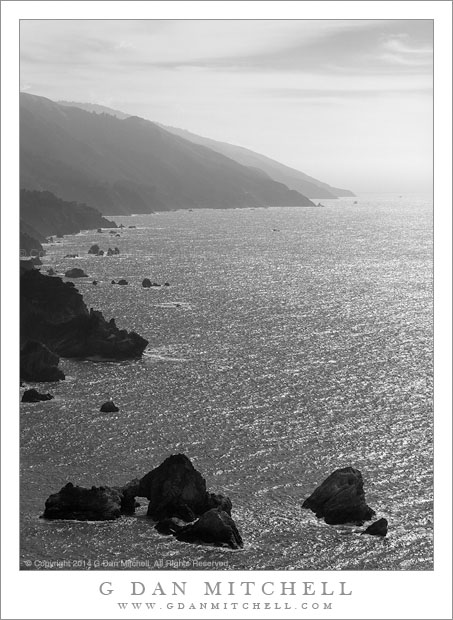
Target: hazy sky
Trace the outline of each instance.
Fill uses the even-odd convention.
[[[81,20],[23,20],[21,24],[21,90],[54,99],[97,103],[213,138],[248,147],[301,170],[325,182],[357,191],[429,191],[431,187],[432,161],[432,22],[421,20],[288,21],[188,20],[97,21]]]

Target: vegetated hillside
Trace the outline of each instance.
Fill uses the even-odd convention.
[[[355,196],[350,190],[337,188],[316,179],[298,170],[283,164],[266,156],[246,148],[200,136],[186,130],[156,123],[163,129],[197,144],[203,145],[226,156],[243,165],[254,168],[259,168],[276,181],[280,182],[312,199],[321,198],[335,198],[345,196]],[[130,115],[115,109],[96,104],[72,102],[58,102],[64,105],[75,106],[81,109],[100,114],[104,113],[122,119],[128,118]]]
[[[203,137],[181,129],[161,125],[168,131],[199,144],[206,146],[233,159],[243,165],[259,168],[265,172],[272,178],[277,181],[285,184],[290,188],[298,191],[312,199],[321,198],[335,198],[345,196],[355,196],[350,190],[333,187],[309,176],[304,173],[280,163],[264,155],[255,152],[249,149]]]
[[[116,223],[105,218],[97,210],[86,205],[62,200],[48,191],[31,191],[22,189],[20,193],[20,224],[21,232],[41,242],[45,241],[45,238],[51,235],[76,234],[82,230],[102,228],[116,227]]]
[[[275,181],[263,172],[244,166],[217,152],[170,133],[156,124],[138,117],[119,119],[109,114],[89,112],[76,107],[61,105],[42,97],[21,93],[20,135],[21,139],[21,187],[26,189],[49,190],[65,200],[85,202],[105,213],[114,214],[145,213],[155,210],[202,207],[211,208],[275,206],[315,206],[305,196]]]

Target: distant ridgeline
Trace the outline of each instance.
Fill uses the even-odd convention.
[[[41,244],[48,236],[55,235],[74,234],[86,229],[116,227],[116,223],[105,218],[95,209],[83,204],[64,201],[48,191],[30,191],[22,189],[20,193],[20,246],[21,254],[27,256],[43,250]]]
[[[275,181],[284,184],[289,188],[297,191],[311,199],[325,198],[330,199],[346,196],[355,196],[350,190],[333,187],[306,174],[263,155],[246,148],[200,136],[186,130],[155,123],[166,131],[197,144],[207,147],[233,160],[242,165],[264,172]],[[62,101],[58,101],[60,105],[74,107],[99,114],[106,114],[121,119],[131,118],[129,114],[107,107],[96,104]]]
[[[339,195],[338,191],[301,173],[246,150],[206,140],[191,134],[168,129],[142,118],[129,116],[95,107],[83,109],[77,104],[60,104],[42,97],[20,93],[21,187],[31,190],[49,189],[64,200],[85,202],[107,214],[149,213],[153,211],[186,208],[220,208],[286,206],[298,207],[315,205],[299,188],[308,187],[315,197],[334,197]]]

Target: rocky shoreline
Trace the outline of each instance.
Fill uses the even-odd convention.
[[[21,381],[53,381],[64,379],[64,374],[58,368],[59,357],[115,361],[139,358],[149,342],[137,333],[117,328],[114,318],[107,321],[101,312],[87,308],[82,296],[70,281],[65,283],[60,277],[44,275],[29,265],[25,265],[21,261],[20,293]]]

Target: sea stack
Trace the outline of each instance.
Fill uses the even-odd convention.
[[[361,524],[365,521],[372,519],[375,513],[366,503],[363,485],[363,479],[360,471],[351,467],[347,467],[334,471],[304,502],[301,507],[311,509],[318,518],[324,518],[325,522],[332,525],[336,524],[353,523]]]

